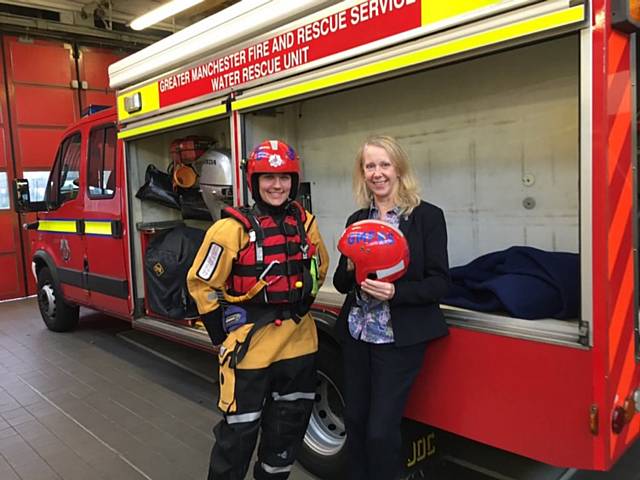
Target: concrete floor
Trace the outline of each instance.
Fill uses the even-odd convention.
[[[81,311],[82,320],[78,329],[72,333],[58,334],[48,331],[40,318],[35,299],[0,303],[0,480],[40,480],[49,479],[80,480],[95,479],[198,480],[206,478],[209,454],[212,443],[211,427],[221,418],[215,408],[215,386],[207,377],[207,354],[195,355],[196,363],[188,371],[133,344],[127,334],[128,325],[124,322],[88,311]],[[297,465],[290,478],[294,480],[306,480],[314,478]]]
[[[137,480],[186,480],[206,478],[209,454],[213,440],[210,428],[221,418],[214,404],[216,396],[214,356],[129,329],[127,323],[94,312],[81,310],[82,320],[75,332],[59,334],[48,331],[40,317],[34,298],[19,301],[0,303],[0,480],[86,480],[90,479]],[[486,480],[499,478],[505,480],[640,480],[640,442],[636,442],[610,472],[549,471],[529,468],[498,475],[491,474],[497,464],[508,468],[504,455],[498,462],[490,459],[497,451],[481,451],[475,461],[472,447],[457,448],[457,453],[481,468],[472,470],[448,462],[427,477],[442,480]],[[312,476],[296,464],[290,479],[295,480],[314,480]]]

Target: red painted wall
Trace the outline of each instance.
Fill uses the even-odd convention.
[[[83,110],[92,104],[115,105],[115,93],[108,88],[108,65],[125,56],[125,52],[99,48],[81,46],[75,47],[68,42],[5,35],[1,37],[3,58],[0,67],[1,76],[0,81],[0,172],[7,172],[9,188],[13,179],[23,177],[26,172],[47,172],[52,165],[62,133],[67,126],[79,118]],[[12,210],[0,210],[0,270],[5,274],[0,281],[0,300],[35,294],[35,282],[31,272],[30,233],[20,229],[20,225],[34,219],[33,214],[19,215]]]

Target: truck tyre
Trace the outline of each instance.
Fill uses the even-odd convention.
[[[346,435],[343,417],[344,405],[342,362],[340,350],[331,340],[321,336],[317,364],[318,381],[316,389],[316,397],[313,409],[302,447],[297,459],[308,471],[322,479],[336,480],[345,478],[346,460],[346,452],[345,443]]]
[[[48,329],[57,332],[65,332],[75,328],[79,320],[79,307],[66,303],[59,286],[55,284],[51,273],[48,267],[42,267],[38,273],[38,294],[37,292],[39,310]]]

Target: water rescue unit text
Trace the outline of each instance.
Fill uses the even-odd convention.
[[[159,89],[161,94],[205,80],[210,80],[211,93],[263,78],[310,62],[325,55],[320,53],[314,55],[313,48],[317,42],[330,35],[338,35],[359,25],[399,11],[408,6],[416,4],[417,0],[369,0],[279,35],[183,71],[159,80]]]

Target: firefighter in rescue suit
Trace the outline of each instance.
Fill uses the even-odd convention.
[[[216,441],[211,453],[208,479],[244,480],[261,427],[260,443],[253,473],[255,479],[287,479],[306,431],[315,396],[317,337],[316,327],[308,311],[327,271],[328,255],[320,235],[315,217],[294,200],[299,186],[300,172],[299,158],[293,148],[281,141],[269,140],[262,143],[251,152],[246,167],[250,190],[255,203],[252,207],[226,208],[221,219],[211,226],[188,274],[188,287],[214,345],[219,345],[219,378],[220,394],[218,406],[225,416],[214,428]]]

